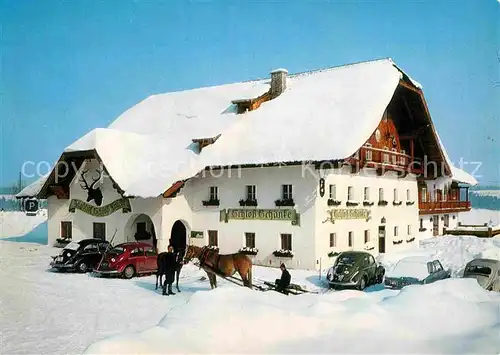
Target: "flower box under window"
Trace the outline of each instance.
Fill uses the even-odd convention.
[[[374,204],[374,202],[367,201],[363,201],[363,206],[373,206]]]
[[[341,201],[332,199],[328,199],[327,201],[327,205],[330,206],[337,206],[341,204]]]
[[[293,199],[279,199],[275,201],[275,205],[278,207],[283,206],[289,206],[293,207],[295,204]]]
[[[395,206],[399,206],[402,205],[402,201],[393,201],[393,205]]]
[[[393,240],[393,244],[395,245],[402,244],[403,242],[403,240],[401,239],[395,239],[397,240]]]
[[[257,255],[258,251],[258,249],[256,248],[246,247],[244,247],[240,249],[239,252],[248,255]]]
[[[239,202],[240,206],[251,206],[256,207],[258,204],[256,199],[252,200],[251,199],[247,199],[245,200],[241,199]]]
[[[407,201],[406,204],[407,206],[412,205],[414,205],[415,202],[413,201]]]
[[[381,206],[386,206],[388,205],[388,201],[384,200],[382,200],[378,202],[378,205]]]
[[[359,204],[359,202],[353,201],[347,201],[346,204],[346,206],[358,206]]]
[[[202,201],[203,206],[218,206],[220,205],[220,201],[217,199],[212,199],[208,200]]]
[[[427,228],[419,228],[419,232],[423,232],[427,230]]]
[[[375,248],[374,244],[373,243],[369,241],[370,242],[366,242],[363,249],[368,251],[370,250],[374,250]]]
[[[407,243],[413,242],[415,239],[415,237],[408,237],[406,240]]]
[[[330,257],[335,257],[339,255],[340,253],[336,251],[331,251],[327,254],[329,258]]]
[[[294,255],[293,251],[289,250],[287,250],[279,249],[281,250],[277,250],[273,251],[273,255],[276,257],[287,257],[292,258]]]

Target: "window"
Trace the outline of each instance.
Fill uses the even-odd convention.
[[[98,245],[96,243],[92,243],[87,245],[86,245],[83,250],[85,252],[98,252]]]
[[[208,233],[208,239],[209,237],[208,244],[210,246],[218,246],[218,231],[214,230],[209,230]]]
[[[148,256],[155,256],[157,255],[154,249],[152,248],[147,248],[145,251],[145,255]]]
[[[412,232],[411,229],[411,225],[408,225],[407,228],[407,235],[410,236],[411,236]]]
[[[352,231],[348,233],[348,246],[351,247],[353,246],[353,233]]]
[[[407,189],[406,193],[406,197],[407,201],[411,201],[411,190],[409,189]]]
[[[420,229],[423,229],[423,220],[421,217],[420,222]]]
[[[245,233],[245,246],[249,248],[255,248],[255,233]]]
[[[449,227],[449,215],[447,214],[445,215],[444,216],[444,225],[445,227]]]
[[[330,247],[336,247],[336,233],[330,233]]]
[[[66,239],[71,239],[72,237],[72,222],[70,221],[61,221],[61,227],[60,234],[61,238]]]
[[[370,200],[369,191],[369,187],[365,187],[364,190],[364,201],[368,201]]]
[[[353,201],[354,199],[354,187],[352,186],[348,186],[348,196],[347,198],[349,201]]]
[[[445,187],[442,191],[442,200],[445,201],[447,200],[447,188]]]
[[[140,234],[144,234],[146,231],[146,222],[138,222],[137,225],[137,233]]]
[[[398,201],[398,190],[396,189],[394,189],[394,201]]]
[[[218,200],[218,187],[216,186],[212,186],[211,185],[210,190],[209,200]]]
[[[384,192],[383,188],[379,188],[379,201],[384,201]]]
[[[254,201],[256,200],[256,186],[254,185],[248,185],[246,186],[247,200]]]
[[[434,272],[438,272],[443,270],[443,268],[440,262],[438,261],[440,260],[434,260],[433,262],[433,266]]]
[[[397,237],[398,235],[398,228],[396,225],[394,228],[394,236]]]
[[[130,254],[131,257],[135,257],[144,256],[144,249],[142,248],[135,248]]]
[[[334,199],[335,201],[336,197],[336,185],[329,185],[329,197],[330,199]]]
[[[289,200],[293,198],[292,193],[292,185],[282,185],[282,198],[285,200]]]
[[[370,235],[369,230],[365,230],[364,233],[364,242],[365,244],[369,242],[370,240]]]
[[[99,243],[98,246],[99,250],[104,250],[109,249],[107,248],[111,246],[107,243]]]
[[[290,234],[281,234],[281,249],[286,250],[292,250],[292,235]]]
[[[106,227],[105,223],[100,223],[94,222],[93,225],[93,238],[95,238],[105,240],[106,238]]]
[[[366,146],[367,149],[365,149],[365,160],[368,161],[372,161],[373,157],[372,153],[371,146],[372,145],[368,144]]]
[[[426,202],[427,200],[427,190],[424,186],[421,190],[421,200],[422,202]]]

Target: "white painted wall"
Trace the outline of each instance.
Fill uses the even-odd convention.
[[[164,230],[163,235],[168,234],[177,218],[187,222],[189,231],[193,230],[205,232],[203,239],[191,239],[192,244],[203,245],[208,245],[208,230],[217,230],[220,253],[233,253],[245,246],[245,232],[255,232],[256,248],[260,250],[254,260],[256,264],[271,266],[278,266],[281,261],[285,262],[290,267],[313,268],[315,264],[314,233],[315,224],[314,215],[314,196],[316,192],[316,182],[310,176],[302,178],[301,167],[297,167],[283,167],[253,168],[226,170],[212,173],[221,173],[221,177],[214,177],[210,172],[206,172],[204,177],[195,178],[189,181],[176,198],[167,199],[163,207],[164,214],[163,219]],[[295,208],[300,214],[300,226],[293,226],[290,221],[252,221],[230,220],[226,223],[219,221],[221,209],[238,208],[252,209],[255,207],[240,207],[239,200],[246,198],[246,185],[256,185],[257,209],[276,209],[275,200],[281,198],[281,184],[293,184],[293,197],[296,204]],[[281,248],[281,233],[287,233],[292,234],[292,249],[295,253],[294,258],[280,260],[272,255],[273,251]],[[209,186],[218,186],[219,192],[220,206],[203,206],[201,201],[209,199]]]
[[[378,226],[386,226],[386,252],[391,252],[403,249],[418,242],[418,193],[415,175],[409,175],[404,178],[398,178],[396,173],[388,172],[382,177],[377,176],[374,170],[364,169],[357,174],[351,174],[349,168],[339,169],[325,170],[322,174],[325,179],[325,196],[317,198],[316,207],[318,213],[316,217],[316,253],[317,259],[322,258],[322,265],[329,262],[327,254],[331,251],[360,250],[365,250],[364,231],[369,229],[370,241],[374,248],[368,251],[374,255],[378,255]],[[324,220],[328,217],[327,210],[331,209],[369,209],[371,213],[371,219],[367,221],[358,219],[344,220],[338,220],[333,224]],[[336,185],[336,200],[343,202],[338,206],[328,206],[327,201],[329,197],[329,185]],[[354,186],[354,201],[361,203],[357,206],[346,207],[349,186]],[[369,187],[369,201],[374,202],[374,206],[363,206],[364,194],[364,187]],[[379,196],[379,188],[384,188],[384,199],[389,202],[387,206],[378,206]],[[330,233],[336,233],[336,248],[330,248]],[[398,191],[398,200],[403,202],[400,206],[393,206],[395,187]],[[353,246],[348,247],[348,234],[350,230],[354,233]],[[406,205],[407,199],[407,190],[410,190],[410,201],[414,201],[414,205]],[[400,239],[404,241],[400,244],[394,245],[392,242]],[[394,237],[394,229],[397,225],[398,229],[398,236]],[[408,243],[407,240],[415,236],[415,241]],[[386,220],[385,224],[380,223],[382,218]],[[411,228],[408,234],[408,224]]]
[[[134,240],[132,228],[127,228],[131,221],[136,219],[141,214],[146,214],[151,218],[155,226],[157,237],[160,238],[162,222],[162,198],[148,198],[150,199],[136,198],[130,199],[132,212],[127,213],[123,213],[121,209],[106,217],[94,217],[76,209],[74,213],[69,212],[69,207],[71,199],[80,199],[86,202],[87,194],[80,186],[79,180],[80,176],[80,171],[70,185],[70,200],[59,200],[55,195],[48,198],[48,239],[49,245],[53,245],[60,236],[61,221],[71,221],[73,225],[72,237],[74,241],[93,237],[93,222],[102,222],[106,223],[106,238],[109,242],[117,229],[113,244]],[[103,201],[101,207],[121,197],[112,186],[112,181],[108,178],[104,177],[100,184],[103,195]],[[97,177],[95,170],[100,166],[96,160],[88,160],[82,166],[80,170],[90,170],[86,175],[88,183],[92,181],[90,175]],[[89,202],[95,206],[94,201]]]

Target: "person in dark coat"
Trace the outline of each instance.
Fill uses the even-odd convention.
[[[286,268],[285,264],[281,263],[280,268],[282,272],[281,278],[280,279],[276,279],[275,283],[276,285],[276,290],[279,292],[286,293],[286,289],[290,284],[291,280],[291,276],[287,269]]]
[[[174,281],[175,277],[175,273],[177,265],[176,257],[173,251],[173,247],[169,244],[167,253],[165,255],[165,270],[166,272],[165,277],[165,281],[163,285],[163,295],[176,295],[172,291],[172,285]]]

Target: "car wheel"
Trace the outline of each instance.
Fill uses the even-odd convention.
[[[124,278],[128,279],[132,278],[135,274],[135,270],[133,266],[131,265],[129,265],[124,269],[123,274]]]
[[[85,273],[87,272],[89,268],[87,264],[88,263],[86,263],[82,261],[78,266],[78,271],[81,273]]]
[[[366,276],[362,276],[358,282],[358,284],[357,286],[358,290],[362,291],[366,288],[367,282]]]

